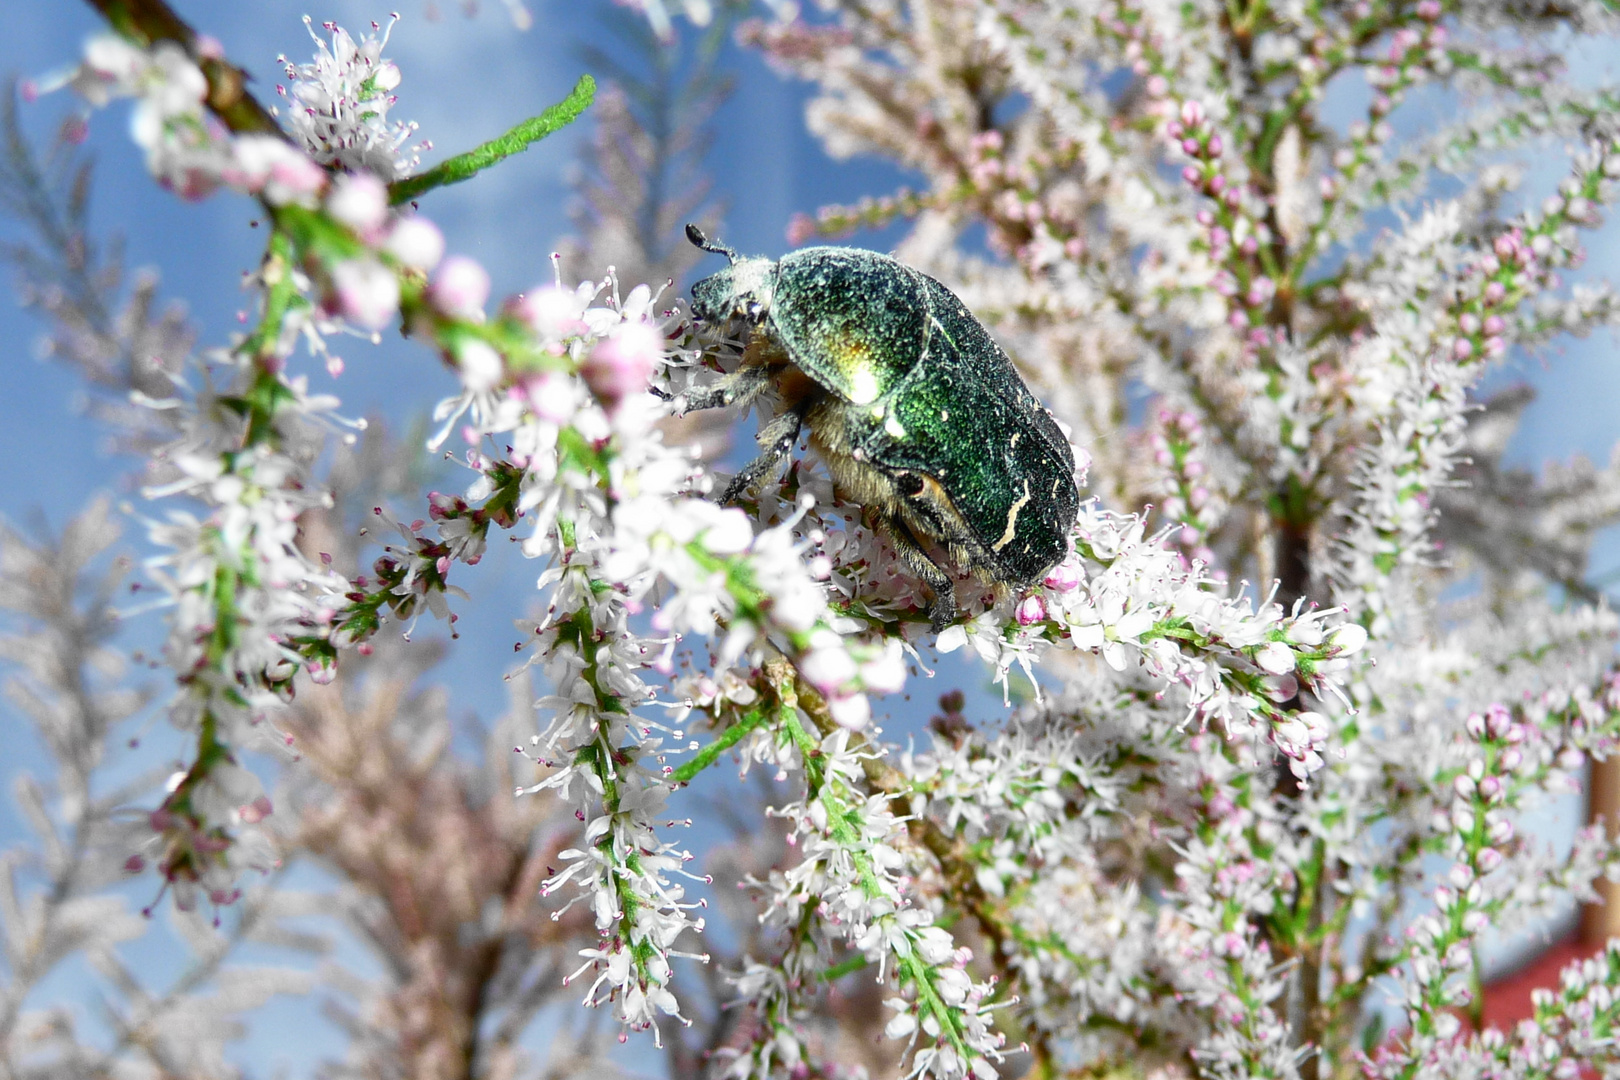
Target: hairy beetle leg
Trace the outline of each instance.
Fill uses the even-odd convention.
[[[888,516],[884,522],[892,544],[910,570],[926,584],[934,595],[929,610],[932,633],[938,634],[955,621],[957,615],[953,584],[950,578],[919,543],[906,525],[896,517]]]
[[[801,430],[803,417],[795,412],[786,412],[775,418],[760,431],[756,441],[765,451],[747,464],[730,482],[719,500],[722,505],[730,504],[789,456]]]
[[[683,400],[682,413],[724,407],[739,403],[746,407],[770,385],[770,373],[763,365],[751,365],[742,367],[712,385],[690,388],[681,395]]]

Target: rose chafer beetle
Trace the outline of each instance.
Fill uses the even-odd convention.
[[[1032,585],[1066,554],[1079,503],[1072,449],[1048,410],[1029,391],[1004,351],[958,298],[938,281],[885,255],[854,248],[814,247],[792,252],[781,259],[745,258],[688,224],[687,239],[707,252],[725,255],[731,265],[692,287],[692,311],[712,326],[740,320],[753,327],[739,368],[718,382],[684,394],[686,411],[750,403],[774,384],[781,408],[757,435],[763,452],[740,471],[720,497],[731,503],[788,457],[804,426],[841,493],[873,512],[907,566],[934,592],[930,616],[936,632],[956,617],[951,580],[928,547],[930,543],[981,580],[1014,589]]]

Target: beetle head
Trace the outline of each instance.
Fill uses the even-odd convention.
[[[725,255],[731,263],[729,267],[696,283],[692,289],[692,310],[697,317],[709,323],[721,323],[739,317],[758,322],[770,306],[773,293],[773,261],[765,258],[743,258],[726,245],[711,241],[695,226],[688,224],[686,234],[690,242],[708,252]]]

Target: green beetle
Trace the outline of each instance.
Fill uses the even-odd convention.
[[[745,258],[688,224],[687,239],[704,250],[726,256],[732,265],[693,286],[692,309],[697,318],[717,326],[739,318],[754,328],[738,369],[714,385],[685,393],[686,411],[748,403],[775,384],[782,408],[758,433],[763,452],[739,472],[720,498],[729,504],[788,457],[804,425],[841,493],[874,513],[904,561],[935,594],[930,613],[936,633],[956,617],[951,580],[924,544],[931,542],[982,581],[1017,588],[1032,585],[1066,555],[1079,501],[1072,450],[1049,411],[1030,392],[1003,350],[956,296],[936,280],[887,256],[857,248],[817,247],[792,252],[781,259]]]

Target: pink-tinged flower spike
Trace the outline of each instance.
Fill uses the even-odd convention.
[[[456,255],[448,258],[440,265],[431,283],[428,294],[430,301],[446,314],[476,322],[484,321],[484,307],[490,293],[490,277],[478,262],[466,256]]]
[[[389,326],[398,312],[400,300],[399,282],[394,273],[374,258],[348,259],[333,266],[331,272],[336,310],[356,326],[372,331],[379,331]]]

